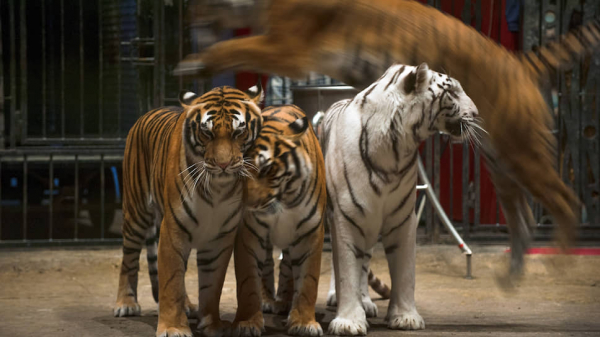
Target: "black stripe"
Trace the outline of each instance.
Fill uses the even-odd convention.
[[[221,251],[214,256],[210,258],[201,259],[197,259],[197,266],[203,266],[208,265],[214,262],[226,251],[232,248],[232,245],[229,245],[221,250]]]
[[[317,208],[318,204],[319,206],[319,201],[322,193],[319,191],[317,199],[314,203],[314,204],[308,215],[305,217],[297,224],[296,229],[297,230],[299,230],[302,226],[304,224],[314,216],[316,212]]]
[[[177,217],[172,207],[171,203],[169,203],[169,206],[171,214],[178,227],[187,235],[188,239],[188,241],[192,242],[192,235],[189,231]]]
[[[365,252],[355,245],[353,244],[346,243],[347,247],[351,250],[354,255],[356,259],[361,259],[365,257]]]
[[[353,226],[358,230],[362,237],[366,236],[365,235],[363,229],[359,226],[356,223],[351,217],[344,212],[337,198],[335,200],[338,208],[340,211],[343,217]],[[332,185],[334,188],[334,192],[337,196],[337,189],[333,183],[332,181]]]
[[[386,237],[394,231],[404,225],[408,220],[413,213],[412,210],[406,217],[405,219],[400,222],[400,224],[392,228],[386,233],[382,235],[382,237]]]
[[[363,206],[359,204],[354,194],[354,192],[349,180],[348,175],[346,164],[347,163],[343,162],[343,167],[344,175],[348,188],[349,193],[351,197],[351,199],[353,203],[364,216],[364,210]]]
[[[321,218],[318,224],[305,233],[297,237],[291,244],[292,247],[297,245],[298,244],[307,237],[309,236],[317,230],[322,224],[322,218]]]
[[[384,250],[386,255],[393,253],[398,247],[398,244],[394,244],[392,245],[384,248]]]

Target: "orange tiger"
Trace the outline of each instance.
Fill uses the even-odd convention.
[[[580,215],[580,202],[572,190],[568,188],[554,169],[556,140],[551,131],[553,121],[540,91],[540,82],[547,79],[549,74],[567,66],[583,54],[596,47],[600,39],[600,23],[597,19],[567,34],[560,41],[541,48],[535,53],[512,53],[457,19],[416,1],[382,0],[272,0],[265,14],[265,34],[217,43],[200,54],[191,55],[180,63],[176,73],[198,75],[236,69],[258,71],[299,78],[311,71],[325,74],[361,89],[365,88],[377,79],[392,63],[415,64],[426,62],[432,70],[447,72],[460,82],[468,96],[472,97],[483,118],[483,127],[489,134],[482,134],[483,149],[511,234],[511,263],[508,275],[514,278],[522,272],[524,253],[530,242],[530,233],[535,222],[526,198],[526,191],[549,210],[558,226],[558,240],[564,248],[574,238]]]
[[[286,250],[286,262],[280,270],[280,285],[288,291],[279,298],[281,311],[285,311],[291,307],[287,319],[288,334],[304,336],[322,336],[322,329],[315,319],[315,305],[317,297],[324,232],[324,216],[327,198],[326,191],[324,159],[317,139],[304,112],[295,105],[264,108],[262,115],[264,123],[259,135],[247,155],[255,167],[251,179],[246,180],[243,199],[248,209],[245,213],[243,225],[238,230],[234,253],[237,287],[238,307],[234,325],[236,333],[243,336],[260,336],[264,323],[261,301],[261,282],[263,269],[271,242]]]
[[[218,87],[199,97],[189,92],[179,96],[182,107],[165,107],[150,111],[139,119],[131,129],[127,138],[123,167],[124,176],[123,225],[123,255],[116,306],[114,310],[115,316],[140,315],[140,308],[137,299],[137,276],[139,268],[139,256],[143,243],[147,245],[149,269],[154,297],[160,304],[159,316],[156,336],[192,336],[186,315],[186,308],[189,304],[185,289],[184,279],[188,257],[192,248],[197,250],[199,289],[198,330],[209,335],[221,334],[229,327],[219,317],[219,301],[227,267],[233,249],[235,233],[242,219],[241,202],[244,176],[248,175],[243,154],[255,140],[262,125],[259,105],[262,98],[262,90],[259,86],[255,93],[245,93],[232,87]]]

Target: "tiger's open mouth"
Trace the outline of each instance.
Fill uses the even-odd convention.
[[[450,121],[446,121],[445,124],[445,128],[447,132],[451,135],[456,137],[460,137],[462,134],[462,122],[459,120],[452,120]]]

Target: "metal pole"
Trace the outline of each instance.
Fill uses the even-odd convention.
[[[471,260],[472,252],[468,246],[463,240],[457,232],[454,227],[452,223],[445,213],[434,192],[429,181],[424,167],[420,157],[419,156],[418,166],[418,170],[419,176],[423,183],[424,188],[427,194],[427,197],[431,200],[433,207],[438,215],[442,223],[451,234],[457,242],[459,248],[466,255],[467,259],[467,270],[466,279],[472,279],[471,268]]]

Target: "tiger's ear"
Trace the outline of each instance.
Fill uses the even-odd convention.
[[[262,103],[264,97],[264,93],[263,91],[260,76],[257,82],[257,83],[257,84],[247,90],[246,93],[250,96],[252,101],[258,106]]]
[[[428,67],[427,63],[422,63],[407,75],[403,81],[403,89],[406,94],[410,94],[414,92],[421,93],[425,92],[428,87],[431,74]]]
[[[194,100],[200,97],[196,94],[190,91],[181,91],[179,95],[179,101],[181,105],[185,108],[189,106],[193,105]]]
[[[296,139],[300,137],[305,133],[309,126],[309,122],[307,117],[301,117],[290,123],[287,127],[283,132],[283,134],[289,138]]]

